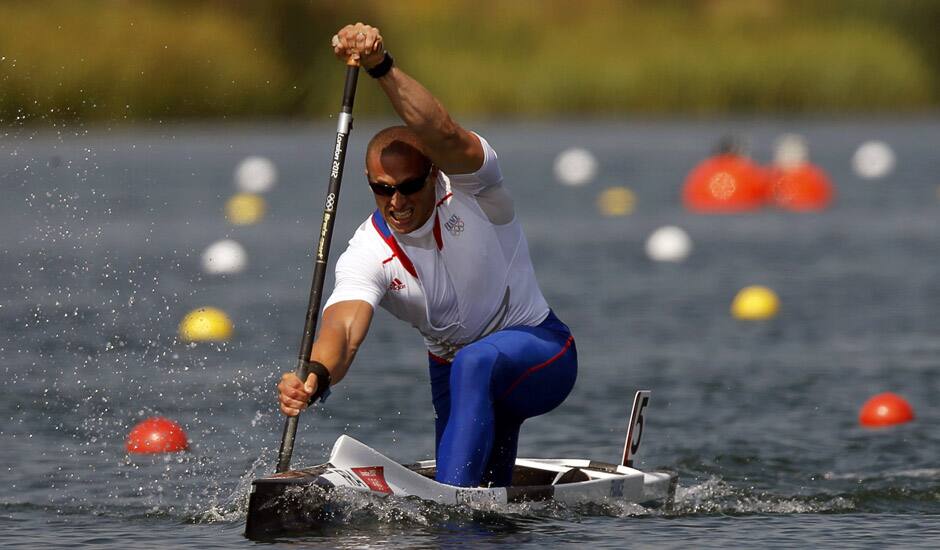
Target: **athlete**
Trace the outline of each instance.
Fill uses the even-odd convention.
[[[405,125],[383,129],[372,138],[366,151],[366,176],[378,208],[357,230],[335,266],[335,288],[326,303],[311,357],[312,372],[305,382],[286,372],[278,385],[280,408],[285,415],[296,415],[344,377],[368,331],[377,305],[418,329],[427,345],[436,434],[437,481],[458,486],[509,486],[522,422],[556,408],[567,396],[575,383],[577,368],[576,346],[568,327],[552,313],[537,284],[526,241],[501,174],[496,154],[484,138],[459,126],[432,94],[398,67],[384,47],[379,29],[359,23],[343,27],[332,39],[333,52],[340,60],[355,59],[378,83]]]

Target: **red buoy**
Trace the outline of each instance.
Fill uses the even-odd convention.
[[[129,433],[126,444],[126,449],[129,453],[140,454],[172,452],[184,451],[188,448],[188,438],[180,425],[173,421],[162,417],[151,417],[137,424]]]
[[[694,168],[687,177],[682,194],[683,201],[687,209],[700,213],[733,213],[757,210],[763,206],[767,199],[767,187],[766,174],[763,169],[745,157],[731,153],[724,153],[707,159]]]
[[[872,396],[863,406],[859,414],[859,423],[866,427],[880,427],[904,423],[914,419],[913,407],[902,397],[890,391]]]
[[[826,174],[819,168],[809,163],[803,163],[791,168],[775,168],[771,170],[770,183],[772,199],[777,206],[796,211],[816,211],[828,208],[833,198],[833,188]]]

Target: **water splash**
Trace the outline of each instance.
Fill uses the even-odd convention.
[[[383,527],[408,528],[436,528],[461,523],[484,525],[503,522],[522,523],[549,521],[581,522],[589,518],[606,517],[622,519],[660,517],[670,518],[709,515],[794,514],[851,512],[857,508],[850,498],[823,495],[785,496],[739,488],[715,476],[700,483],[677,489],[675,502],[657,509],[615,500],[569,505],[555,501],[478,505],[447,505],[412,497],[381,496],[343,488],[327,490],[314,486],[292,488],[283,497],[282,505],[290,507],[311,526],[311,531],[354,527],[358,530]],[[228,500],[201,513],[194,521],[207,523],[244,521],[250,480],[263,462],[259,460],[239,482],[238,487]]]
[[[674,506],[665,514],[672,517],[705,514],[726,514],[731,515],[754,514],[785,514],[847,512],[855,509],[855,503],[850,499],[838,496],[821,495],[791,496],[778,495],[767,492],[742,489],[713,476],[702,483],[686,487],[678,486]]]
[[[264,468],[269,468],[271,462],[269,452],[265,452],[256,459],[245,473],[239,478],[235,488],[228,496],[220,502],[214,499],[207,509],[200,512],[189,518],[193,523],[205,523],[236,522],[244,520],[247,513],[249,496],[251,489],[251,482],[258,477]]]
[[[915,479],[931,479],[940,480],[940,468],[917,468],[913,469],[905,469],[882,472],[853,472],[839,473],[830,471],[825,473],[822,477],[827,480],[850,480],[859,482],[888,479],[888,480],[908,478]]]

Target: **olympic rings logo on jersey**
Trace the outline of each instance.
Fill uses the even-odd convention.
[[[465,227],[464,221],[459,217],[455,214],[453,214],[444,225],[447,230],[451,234],[456,237],[460,235],[463,231]]]

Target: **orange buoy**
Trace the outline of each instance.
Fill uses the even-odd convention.
[[[833,188],[825,172],[810,163],[804,163],[793,167],[785,168],[775,168],[771,169],[770,184],[772,200],[779,207],[797,211],[816,211],[828,208],[834,196]]]
[[[129,453],[140,454],[175,452],[186,450],[189,444],[187,436],[180,425],[173,421],[162,417],[151,417],[137,424],[129,433],[126,444],[126,449]]]
[[[859,414],[859,423],[866,427],[880,427],[904,423],[914,419],[914,413],[912,407],[903,397],[891,392],[885,392],[872,397],[863,405]]]
[[[682,199],[687,209],[700,213],[731,213],[751,211],[761,208],[767,200],[767,183],[765,171],[745,157],[731,153],[723,153],[707,159],[694,168],[687,177],[683,188]]]

